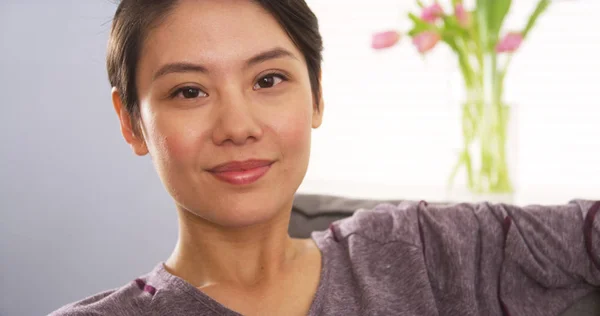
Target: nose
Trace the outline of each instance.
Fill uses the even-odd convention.
[[[251,102],[246,99],[243,93],[229,93],[221,95],[219,99],[217,121],[212,135],[214,144],[221,145],[228,143],[239,145],[243,145],[248,142],[257,141],[262,137],[263,131],[256,116],[256,109]]]

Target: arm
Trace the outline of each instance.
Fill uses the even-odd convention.
[[[493,314],[497,312],[494,307],[500,305],[506,315],[557,315],[578,299],[584,296],[600,285],[600,220],[600,202],[578,200],[562,206],[533,206],[521,207],[499,204],[460,204],[448,206],[433,206],[423,202],[418,205],[419,229],[426,264],[439,311],[443,314],[445,310],[466,307],[477,301],[479,312]],[[464,293],[472,293],[470,297],[465,297]]]

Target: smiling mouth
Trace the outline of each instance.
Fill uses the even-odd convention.
[[[208,171],[219,180],[235,185],[247,185],[256,182],[266,174],[270,169],[274,161],[266,160],[260,160],[252,159],[254,160],[238,161],[234,161],[219,165],[209,170]]]

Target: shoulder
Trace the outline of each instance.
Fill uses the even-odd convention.
[[[334,222],[330,227],[332,238],[340,241],[349,239],[353,236],[381,244],[398,242],[417,247],[421,247],[423,237],[422,235],[433,227],[439,227],[460,232],[469,227],[476,227],[483,222],[488,222],[492,224],[501,223],[503,219],[514,206],[498,205],[494,206],[488,203],[430,203],[423,201],[406,201],[397,204],[383,203],[369,209],[359,209],[350,217]]]
[[[146,284],[146,277],[141,277],[121,287],[96,294],[79,301],[68,304],[49,314],[49,316],[82,316],[105,315],[146,315],[146,311],[149,307],[155,292],[155,288]]]
[[[338,241],[347,241],[354,236],[355,242],[358,239],[373,243],[385,244],[386,243],[399,242],[417,247],[420,243],[419,237],[418,218],[418,206],[419,202],[413,201],[408,201],[397,204],[383,203],[369,209],[359,209],[350,217],[333,223],[330,227],[332,237]]]

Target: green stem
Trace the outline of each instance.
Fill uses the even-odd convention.
[[[449,179],[450,187],[458,171],[463,165],[466,170],[469,190],[476,193],[505,193],[512,192],[508,171],[506,153],[507,139],[506,135],[508,119],[508,107],[503,104],[503,83],[510,58],[504,66],[499,68],[496,54],[493,50],[485,49],[485,45],[469,45],[466,39],[448,36],[444,40],[456,52],[467,95],[466,100],[463,106],[462,124],[463,134],[463,149]],[[479,145],[479,153],[473,151],[475,145]],[[475,70],[472,63],[477,63],[479,67]]]

